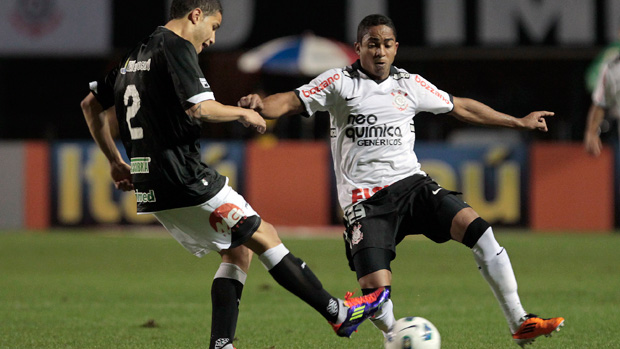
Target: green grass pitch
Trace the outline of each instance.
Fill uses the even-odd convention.
[[[208,348],[210,318],[210,284],[220,259],[215,253],[199,259],[188,253],[170,237],[157,230],[157,234],[75,231],[55,231],[47,233],[0,232],[0,348]],[[521,300],[527,310],[543,316],[562,316],[566,318],[566,326],[551,338],[541,338],[534,343],[534,348],[620,348],[620,234],[545,235],[497,230],[495,235],[509,253],[519,284]],[[405,240],[397,249],[398,257],[394,263],[393,296],[396,318],[415,315],[430,319],[438,328],[442,336],[443,348],[518,348],[512,342],[504,319],[489,288],[480,275],[468,249],[454,242],[438,245],[416,237]],[[321,316],[275,283],[255,257],[243,294],[235,345],[239,349],[382,348],[382,335],[369,323],[363,323],[351,339],[338,338]],[[284,238],[285,245],[296,255],[305,260],[329,291],[341,298],[346,291],[358,289],[354,274],[348,270],[342,242],[336,230],[334,238]]]

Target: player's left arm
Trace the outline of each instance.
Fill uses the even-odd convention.
[[[592,103],[589,110],[587,118],[586,129],[584,133],[584,145],[586,152],[594,156],[599,156],[602,150],[602,142],[600,136],[600,126],[604,119],[605,113],[605,109],[602,107]]]
[[[448,114],[464,122],[480,125],[495,126],[535,130],[547,132],[548,130],[545,117],[554,115],[554,113],[547,111],[534,111],[522,118],[518,118],[499,112],[488,106],[482,103],[472,99],[466,98],[453,97],[454,108]]]

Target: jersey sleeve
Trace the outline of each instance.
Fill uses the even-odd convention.
[[[196,104],[206,100],[215,100],[214,95],[198,64],[198,57],[193,46],[184,40],[179,39],[177,40],[168,40],[164,46],[164,51],[167,62],[169,72],[172,78],[175,89],[180,102],[184,109],[188,109]]]
[[[605,65],[600,74],[595,88],[592,94],[592,103],[597,106],[604,108],[608,108],[610,103],[608,103],[610,96],[610,85],[612,81],[609,77],[609,66]]]
[[[452,111],[454,107],[452,95],[439,89],[431,83],[419,75],[415,74],[411,80],[412,90],[416,96],[418,103],[416,112],[428,112],[436,114],[446,113]]]
[[[118,72],[118,68],[115,68],[108,73],[103,79],[96,80],[89,83],[89,88],[97,100],[105,110],[113,106],[114,106],[114,86]]]
[[[334,104],[337,99],[342,83],[343,75],[341,69],[331,69],[318,76],[307,84],[301,86],[295,90],[295,92],[302,102],[308,117],[318,111],[326,111]]]

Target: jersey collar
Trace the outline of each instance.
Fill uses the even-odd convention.
[[[357,70],[363,73],[369,78],[379,84],[383,82],[391,77],[395,78],[400,76],[400,72],[392,64],[390,67],[390,73],[387,78],[379,80],[377,79],[372,79],[370,74],[363,68],[362,68],[360,60],[358,58],[358,60],[354,62],[351,66],[353,70]]]

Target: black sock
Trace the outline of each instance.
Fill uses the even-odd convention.
[[[227,278],[214,278],[211,289],[212,311],[211,336],[209,349],[214,349],[216,344],[220,344],[219,348],[233,341],[235,333],[239,309],[239,304],[244,285],[238,280]]]
[[[366,289],[362,289],[362,291],[363,295],[367,295],[372,293],[376,291],[376,290],[380,288],[370,288]],[[384,286],[384,288],[390,291],[389,298],[391,298],[391,286]]]
[[[330,295],[326,290],[324,290],[321,283],[306,264],[301,260],[289,253],[275,266],[269,271],[273,278],[283,287],[300,298],[320,313],[324,318],[333,323],[337,321],[339,306],[338,300]]]

